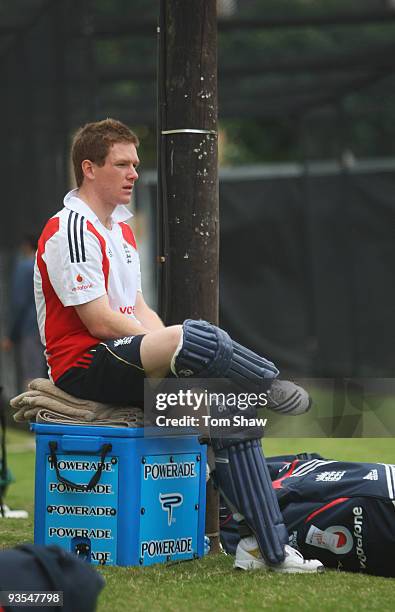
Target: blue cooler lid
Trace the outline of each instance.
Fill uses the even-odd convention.
[[[144,437],[144,428],[142,427],[137,428],[117,427],[92,426],[61,424],[30,423],[30,429],[36,433],[42,435],[42,434],[59,435],[67,434],[76,435],[90,435],[118,437]]]
[[[178,428],[138,427],[134,428],[122,427],[107,427],[90,425],[88,426],[80,425],[35,423],[30,423],[30,430],[39,435],[43,435],[47,434],[52,435],[63,435],[65,434],[87,436],[103,436],[115,438],[131,438],[152,437],[157,438],[168,437],[191,436],[197,437],[199,433],[196,429],[190,428]]]

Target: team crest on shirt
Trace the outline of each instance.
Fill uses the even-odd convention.
[[[346,471],[325,471],[321,473],[316,475],[315,481],[318,482],[336,482],[342,479]]]
[[[128,264],[132,263],[132,255],[129,246],[126,242],[123,242],[123,246],[126,258],[126,263]]]

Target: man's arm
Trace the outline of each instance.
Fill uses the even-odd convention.
[[[161,329],[165,327],[158,314],[147,305],[141,292],[139,290],[137,293],[135,308],[135,315],[145,329],[149,331],[155,331]]]
[[[137,320],[115,311],[110,308],[107,294],[84,304],[74,306],[79,317],[92,336],[101,339],[113,339],[122,337],[142,334],[146,334],[149,330]]]

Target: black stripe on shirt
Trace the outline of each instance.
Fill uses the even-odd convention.
[[[75,213],[74,222],[74,243],[76,258],[76,262],[79,263],[80,261],[79,249],[78,245],[77,226],[78,219],[79,215],[78,213]]]
[[[85,248],[84,243],[84,235],[83,231],[84,221],[84,216],[81,216],[80,225],[80,233],[81,253],[81,258],[82,262],[86,262]]]
[[[68,241],[70,256],[71,263],[74,263],[74,257],[72,241],[71,229],[71,225],[72,221],[73,211],[70,211],[68,219],[67,231],[68,235]]]
[[[84,240],[84,227],[85,217],[74,211],[70,211],[68,219],[67,229],[69,250],[71,263],[75,263],[86,262],[86,254]]]

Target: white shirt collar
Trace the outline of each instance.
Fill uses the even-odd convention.
[[[78,189],[74,189],[68,192],[64,198],[64,206],[67,208],[84,216],[94,224],[101,223],[97,216],[87,203],[78,197]],[[117,205],[111,216],[112,223],[118,223],[126,221],[132,217],[133,215],[125,205]]]

